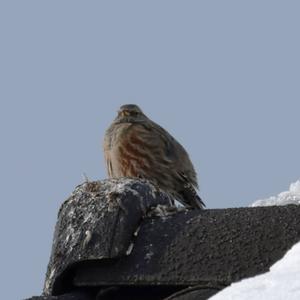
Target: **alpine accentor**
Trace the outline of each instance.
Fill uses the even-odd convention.
[[[104,150],[107,169],[109,177],[135,177],[148,179],[164,191],[168,193],[181,203],[188,206],[201,209],[205,206],[201,199],[197,194],[196,190],[198,186],[196,173],[188,154],[181,144],[174,139],[167,131],[147,117],[137,105],[130,104],[121,106],[116,118],[106,132],[104,142]]]

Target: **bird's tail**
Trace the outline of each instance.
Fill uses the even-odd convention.
[[[195,189],[190,183],[186,183],[182,192],[182,195],[184,203],[189,205],[191,207],[200,209],[204,209],[205,205],[201,198],[200,197],[197,193]]]

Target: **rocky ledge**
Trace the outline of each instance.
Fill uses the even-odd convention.
[[[42,300],[142,299],[146,300],[171,299],[181,300],[206,299],[233,282],[268,271],[271,265],[281,258],[291,246],[300,240],[300,206],[240,208],[205,210],[191,210],[173,207],[169,196],[147,181],[125,178],[92,182],[86,182],[78,186],[69,198],[63,203],[58,215],[58,219],[55,231],[52,251],[46,277],[43,295],[30,300]]]

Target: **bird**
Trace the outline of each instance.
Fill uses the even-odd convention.
[[[206,206],[197,193],[198,185],[196,172],[187,152],[181,144],[169,133],[163,128],[145,115],[138,105],[131,104],[121,106],[116,117],[105,133],[103,145],[106,167],[109,178],[118,178],[122,177],[141,178],[148,180],[157,186],[173,198],[183,205],[192,209],[202,209]]]

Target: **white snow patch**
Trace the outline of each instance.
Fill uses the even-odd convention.
[[[276,205],[277,206],[281,206],[291,204],[300,205],[300,180],[298,180],[290,185],[289,189],[290,190],[279,193],[277,196],[273,196],[269,198],[255,201],[251,206],[253,207],[258,206],[272,206]]]
[[[220,292],[209,299],[212,300],[251,300],[255,299],[272,300],[299,300],[300,298],[300,241],[290,249],[282,259],[277,262],[271,267],[269,272],[235,283]]]

